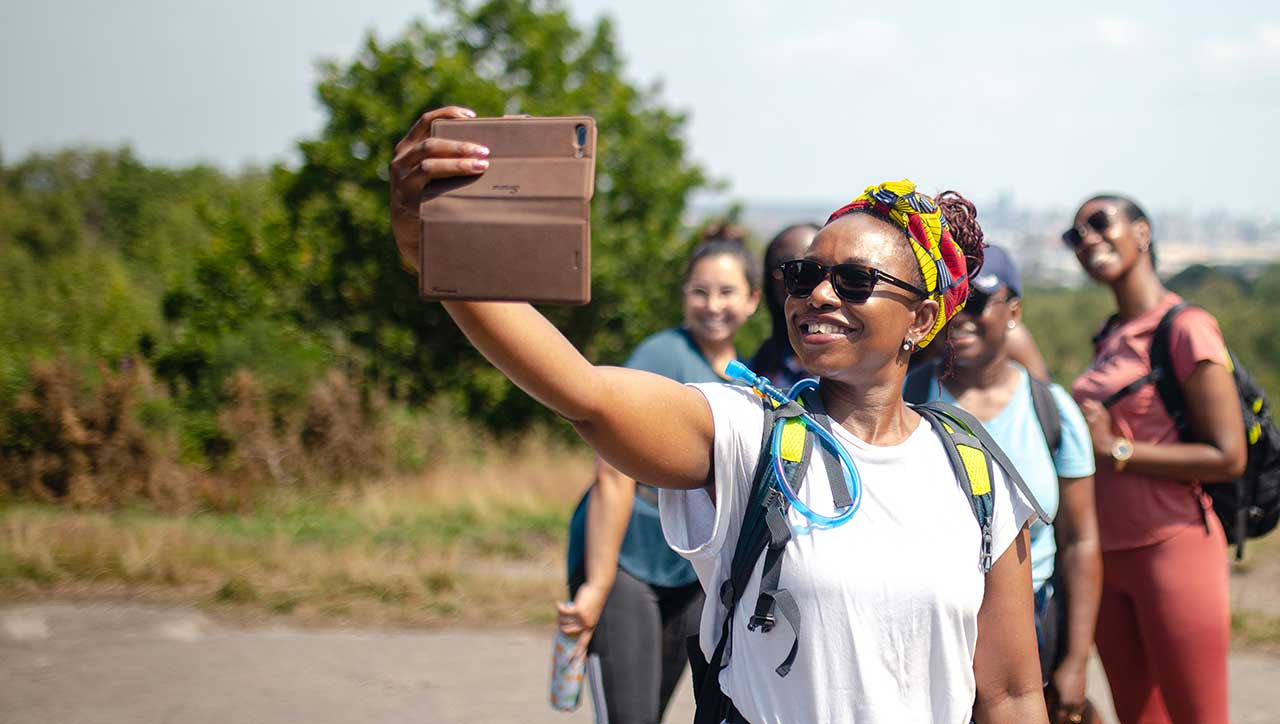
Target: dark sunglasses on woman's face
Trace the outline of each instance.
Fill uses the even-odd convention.
[[[1063,241],[1071,249],[1077,249],[1083,242],[1084,233],[1091,229],[1100,235],[1104,235],[1114,223],[1110,215],[1104,210],[1099,210],[1085,220],[1086,229],[1079,226],[1074,226],[1062,234]]]
[[[929,296],[927,292],[907,282],[874,268],[852,263],[845,263],[827,266],[814,261],[801,259],[784,262],[778,267],[787,294],[799,298],[807,298],[828,277],[836,294],[843,301],[853,303],[863,303],[870,297],[877,283],[885,282],[911,292],[924,299]]]
[[[993,298],[993,294],[988,294],[975,289],[970,294],[962,313],[968,314],[974,317],[981,317],[988,306],[992,304],[999,304],[1007,302],[1012,298],[1012,294],[1007,294],[1003,297],[997,298]]]

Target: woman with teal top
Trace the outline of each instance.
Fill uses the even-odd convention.
[[[948,375],[936,362],[924,364],[906,379],[904,398],[919,403],[936,400],[957,405],[976,415],[999,445],[1006,451],[1053,523],[1034,522],[1030,528],[1033,588],[1035,593],[1037,639],[1046,694],[1053,721],[1088,721],[1085,693],[1086,666],[1093,643],[1101,591],[1102,560],[1094,499],[1094,462],[1090,432],[1078,405],[1062,387],[1033,378],[1026,367],[1013,359],[1012,334],[1021,328],[1021,279],[1011,256],[999,246],[988,246],[981,272],[973,281],[969,303],[950,326],[949,340],[954,348],[954,369]]]
[[[610,724],[659,722],[687,663],[686,639],[697,632],[704,596],[692,565],[666,545],[659,518],[656,489],[627,477],[601,460],[597,460],[596,482],[576,510],[571,523],[568,562],[572,604],[558,604],[560,630],[569,635],[579,634],[579,655],[588,650],[600,658],[600,680],[591,689],[605,699],[595,702],[598,714],[607,709]],[[741,239],[712,236],[701,242],[690,255],[683,282],[683,325],[654,334],[639,345],[624,366],[655,373],[682,383],[723,382],[725,366],[737,357],[733,336],[759,304],[758,271]]]

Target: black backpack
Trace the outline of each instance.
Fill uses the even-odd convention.
[[[792,535],[786,517],[789,505],[774,475],[770,442],[772,429],[776,420],[785,419],[782,443],[784,473],[800,489],[815,447],[822,458],[832,485],[833,502],[838,509],[849,505],[852,497],[839,462],[798,419],[807,407],[819,424],[827,424],[819,397],[810,389],[797,401],[776,407],[766,401],[761,451],[753,475],[751,492],[728,576],[721,586],[718,597],[726,612],[717,646],[709,662],[703,657],[698,636],[689,637],[688,646],[696,705],[694,724],[718,724],[743,720],[719,687],[719,673],[731,652],[732,622],[757,561],[764,557],[759,594],[747,626],[749,631],[766,633],[774,628],[779,613],[798,634],[801,624],[799,609],[789,590],[779,587],[783,552]],[[942,442],[960,485],[969,492],[971,509],[983,533],[979,561],[984,573],[993,565],[992,532],[994,505],[993,464],[1000,466],[1008,479],[1023,492],[1042,521],[1049,521],[1013,465],[975,417],[957,407],[938,402],[911,407],[929,422]],[[778,676],[788,676],[799,647],[796,638],[785,660],[774,669]]]
[[[1263,390],[1228,348],[1230,368],[1237,387],[1244,421],[1247,446],[1247,462],[1244,474],[1234,481],[1206,483],[1203,487],[1213,500],[1213,508],[1222,523],[1228,541],[1236,545],[1236,560],[1242,559],[1245,539],[1259,537],[1273,530],[1280,519],[1280,434],[1271,417],[1270,404]],[[1106,408],[1149,383],[1154,384],[1164,406],[1174,422],[1182,440],[1193,441],[1184,394],[1173,370],[1169,340],[1172,324],[1177,315],[1192,305],[1180,301],[1166,312],[1156,327],[1150,349],[1151,371],[1105,399],[1103,403]],[[1094,339],[1098,343],[1117,322],[1113,316]]]

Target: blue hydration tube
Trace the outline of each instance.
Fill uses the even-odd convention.
[[[819,443],[835,454],[845,472],[852,499],[850,505],[830,517],[816,512],[800,501],[786,476],[781,454],[782,433],[786,418],[780,418],[775,421],[770,443],[774,472],[781,491],[792,507],[802,514],[810,523],[802,533],[810,529],[827,529],[837,527],[849,521],[860,507],[862,492],[860,476],[854,463],[843,446],[820,424],[806,412],[800,416],[803,424],[817,435]],[[739,361],[733,360],[726,367],[726,375],[744,382],[781,405],[793,402],[804,390],[818,387],[814,379],[801,379],[785,394],[765,378],[756,374]]]

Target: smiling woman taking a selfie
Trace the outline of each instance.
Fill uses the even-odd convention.
[[[933,200],[901,181],[877,185],[832,215],[802,258],[785,266],[787,325],[798,359],[821,383],[802,408],[794,402],[771,410],[750,388],[720,383],[684,385],[648,372],[592,365],[529,304],[448,301],[445,308],[476,348],[523,390],[567,420],[599,455],[626,475],[659,486],[663,531],[670,545],[691,562],[707,596],[701,628],[701,654],[712,661],[698,695],[698,722],[947,722],[1046,723],[1037,662],[1026,524],[1033,504],[996,466],[964,487],[943,436],[949,434],[903,403],[901,391],[910,353],[930,344],[967,299],[969,270],[981,265],[982,243],[974,207],[954,193]],[[416,263],[418,226],[400,220],[414,216],[423,186],[439,178],[483,173],[485,150],[469,144],[428,140],[427,131],[433,117],[469,117],[461,108],[446,108],[426,114],[397,147],[391,166],[391,195],[397,242],[407,263]],[[769,535],[785,544],[760,556],[780,578],[763,587],[761,563],[735,584],[729,583],[743,522],[752,516],[753,480],[772,418],[776,435],[796,418],[805,420],[803,440],[822,439],[793,463],[789,447],[772,459],[789,506],[771,494]],[[724,602],[740,600],[758,611],[729,614]],[[982,524],[975,523],[978,494],[982,493]]]

